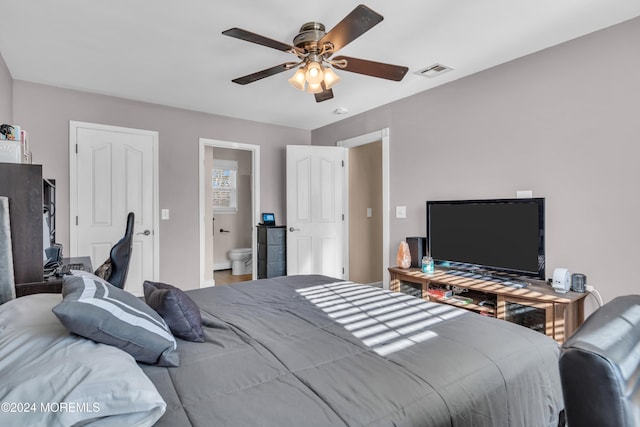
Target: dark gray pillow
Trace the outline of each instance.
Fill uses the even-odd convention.
[[[112,345],[121,349],[133,356],[139,362],[164,366],[179,366],[179,356],[176,350],[177,343],[163,319],[152,309],[140,299],[129,293],[95,276],[87,274],[80,276],[64,276],[63,289],[63,301],[53,308],[54,313],[65,327],[74,333],[97,342]]]
[[[202,320],[199,308],[191,298],[180,289],[174,286],[168,284],[157,282],[145,281],[143,284],[145,299],[148,305],[155,310],[165,321],[174,335],[185,340],[196,342],[204,342],[204,335],[202,327]]]

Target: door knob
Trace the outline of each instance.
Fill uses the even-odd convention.
[[[289,230],[290,232],[299,231],[301,230],[293,227],[290,227]]]
[[[148,229],[147,229],[142,232],[136,233],[138,235],[143,235],[147,236],[151,234],[151,231]]]

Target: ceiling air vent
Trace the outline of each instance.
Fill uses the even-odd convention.
[[[437,63],[418,71],[416,74],[431,78],[435,77],[453,69],[453,68],[447,66],[442,64]]]

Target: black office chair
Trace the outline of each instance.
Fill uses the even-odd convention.
[[[124,287],[128,272],[132,250],[134,224],[135,216],[133,212],[130,212],[127,217],[126,228],[124,236],[112,247],[109,258],[105,263],[96,270],[95,274],[117,287],[123,289]]]
[[[571,427],[580,426],[609,427],[636,427],[640,425],[640,295],[628,295],[615,298],[594,312],[563,345],[559,363],[563,392],[567,425]]]

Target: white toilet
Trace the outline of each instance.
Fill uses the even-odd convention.
[[[244,275],[252,273],[252,248],[237,248],[229,251],[228,255],[232,263],[232,275]]]

